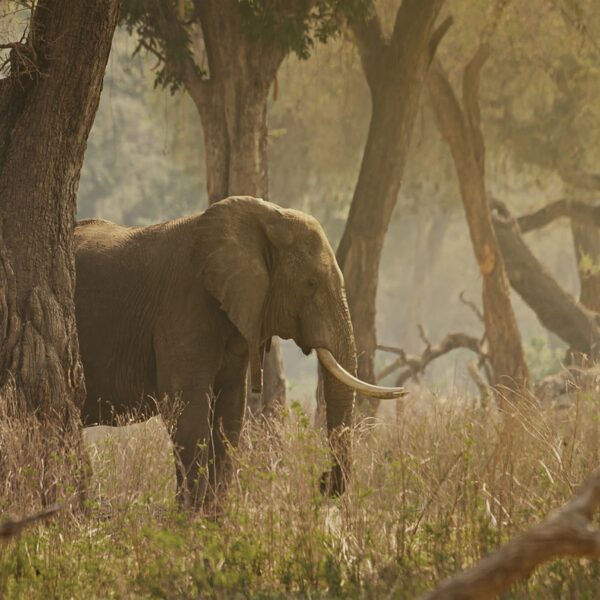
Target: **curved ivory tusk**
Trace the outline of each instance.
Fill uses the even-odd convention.
[[[365,395],[381,399],[394,399],[402,397],[408,393],[403,387],[395,387],[391,388],[373,385],[362,381],[351,374],[338,363],[330,351],[321,347],[316,349],[317,356],[321,364],[337,379],[349,387]]]

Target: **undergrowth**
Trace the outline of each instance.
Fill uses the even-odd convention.
[[[321,497],[317,480],[329,461],[323,434],[315,430],[297,404],[280,420],[246,425],[240,448],[233,454],[233,476],[217,520],[181,513],[174,502],[174,467],[164,428],[156,419],[146,425],[89,445],[94,474],[85,508],[67,508],[53,521],[32,528],[15,540],[0,546],[0,598],[416,598],[564,503],[584,478],[598,465],[600,446],[597,399],[582,394],[568,411],[544,410],[524,402],[507,423],[493,410],[452,403],[424,409],[409,399],[398,423],[360,423],[354,433],[353,479],[345,496],[335,500]],[[28,423],[0,418],[0,461],[5,475],[0,484],[0,503],[5,513],[24,514],[41,508],[35,465],[36,444],[44,444],[43,438],[22,432]],[[600,598],[600,571],[595,561],[560,561],[548,564],[510,594],[509,598]],[[19,428],[28,445],[20,445]]]

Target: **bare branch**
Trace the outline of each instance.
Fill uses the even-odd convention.
[[[591,520],[600,505],[600,469],[597,469],[576,495],[559,511],[512,540],[491,555],[486,557],[470,568],[447,580],[436,590],[427,596],[425,600],[481,600],[493,598],[506,591],[516,583],[528,577],[542,563],[561,557],[600,558],[600,531],[591,527]]]
[[[560,218],[570,218],[579,222],[600,227],[600,204],[591,204],[581,201],[565,199],[559,199],[541,208],[521,216],[516,219],[521,232],[524,233],[547,226],[547,225]]]
[[[443,38],[446,34],[450,27],[453,25],[454,21],[453,17],[450,15],[435,29],[431,36],[429,43],[429,47],[430,63],[434,59],[437,49]]]
[[[55,515],[58,511],[62,509],[63,505],[55,505],[37,513],[18,520],[13,520],[9,519],[0,524],[0,539],[8,539],[19,535],[25,528],[34,523],[45,520]]]
[[[450,333],[437,345],[432,346],[425,337],[426,348],[421,355],[409,355],[399,348],[383,346],[378,346],[378,348],[387,350],[391,348],[391,351],[399,355],[397,358],[381,370],[376,377],[378,382],[401,367],[408,367],[398,375],[397,381],[404,383],[409,379],[424,371],[427,366],[435,359],[457,348],[465,348],[471,350],[479,356],[486,357],[481,348],[480,340],[474,337],[464,333]]]
[[[464,290],[459,293],[459,300],[466,306],[471,309],[477,318],[483,323],[485,323],[484,316],[480,309],[475,303],[471,301],[466,298]]]
[[[430,69],[427,82],[437,123],[442,136],[449,145],[455,161],[459,161],[467,154],[468,144],[466,124],[459,102],[439,59],[435,59]]]
[[[473,57],[464,69],[463,78],[463,104],[465,120],[467,124],[468,130],[473,141],[473,149],[476,155],[477,163],[481,173],[484,173],[485,151],[485,146],[483,136],[481,129],[481,117],[479,103],[479,89],[481,72],[485,63],[490,55],[490,48],[486,42],[478,47]]]
[[[581,171],[568,167],[559,167],[558,172],[561,178],[564,182],[577,188],[592,191],[600,190],[600,174]]]
[[[424,343],[428,351],[431,347],[431,343],[427,336],[423,326],[419,323],[418,328],[420,338]]]

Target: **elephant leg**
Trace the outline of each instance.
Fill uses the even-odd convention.
[[[215,377],[222,363],[223,351],[215,341],[212,353],[204,352],[193,326],[174,327],[180,323],[169,323],[170,327],[164,327],[155,334],[154,347],[157,370],[157,384],[160,399],[166,394],[172,398],[179,397],[181,409],[172,437],[177,468],[178,499],[181,506],[198,507],[203,503],[208,491],[208,463],[212,441],[212,429],[214,406],[213,386]]]
[[[186,390],[182,391],[183,410],[179,416],[172,437],[176,462],[178,499],[180,505],[191,508],[198,508],[205,502],[209,493],[209,459],[213,439],[212,430],[214,403],[211,390],[207,388],[201,392]],[[193,400],[186,402],[185,397],[193,396]]]
[[[243,423],[246,405],[246,375],[248,364],[247,354],[240,355],[228,354],[225,363],[215,379],[215,401],[212,454],[210,464],[210,480],[217,495],[226,487],[231,469],[231,461],[229,456],[228,449],[237,447]]]

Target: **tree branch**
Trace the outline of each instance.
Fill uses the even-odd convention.
[[[151,44],[144,42],[143,32],[139,32],[140,46],[149,50],[162,61],[163,59],[166,69],[183,82],[186,88],[201,86],[203,82],[200,69],[196,64],[187,45],[189,34],[185,27],[180,20],[178,14],[178,7],[173,3],[160,0],[150,0],[147,4],[147,10],[152,22],[164,45],[164,54],[154,47],[148,48]]]
[[[419,32],[428,27],[430,22],[432,27],[436,19],[445,1],[446,0],[403,0],[397,12],[390,44],[397,48],[404,43],[408,35],[419,35]]]
[[[468,145],[466,125],[460,105],[457,98],[439,59],[435,59],[430,69],[427,83],[436,119],[441,135],[449,145],[454,158],[455,162],[461,161],[467,152]]]
[[[600,174],[591,173],[564,166],[558,167],[558,173],[564,182],[576,188],[592,191],[600,190]]]
[[[591,527],[591,520],[600,505],[600,469],[597,469],[576,495],[561,509],[554,515],[534,526],[473,566],[451,578],[426,597],[425,600],[482,600],[492,598],[508,590],[516,583],[530,576],[535,569],[543,563],[559,557],[600,558],[600,531]]]
[[[13,520],[9,519],[0,524],[0,539],[8,539],[18,535],[27,527],[32,524],[49,518],[55,515],[58,511],[62,509],[63,505],[55,505],[37,513],[18,520]]]
[[[473,147],[480,172],[484,174],[485,150],[485,146],[483,136],[481,129],[481,117],[479,103],[479,94],[480,78],[482,69],[490,55],[490,47],[485,43],[479,46],[473,57],[464,69],[463,78],[463,107],[468,130],[473,141]]]
[[[443,38],[446,34],[450,27],[453,25],[454,21],[453,17],[450,15],[435,29],[431,36],[429,43],[429,48],[430,62],[432,62],[435,56],[437,49]]]
[[[560,199],[549,204],[535,211],[521,216],[517,218],[517,222],[522,233],[526,233],[535,229],[541,228],[560,218],[570,218],[585,224],[591,224],[600,228],[600,204],[590,204],[581,201],[564,199]]]
[[[424,340],[427,346],[421,355],[412,355],[406,354],[404,350],[398,348],[386,346],[377,346],[378,349],[394,352],[398,354],[398,358],[382,369],[377,375],[377,381],[381,380],[398,369],[405,366],[408,368],[401,372],[396,381],[403,383],[409,379],[424,371],[427,366],[435,359],[450,352],[455,349],[462,348],[469,349],[481,357],[486,357],[482,350],[480,340],[474,337],[464,333],[450,333],[437,345],[432,346],[425,336],[421,329],[421,336]]]
[[[368,81],[369,85],[373,90],[376,85],[377,75],[381,62],[383,56],[387,48],[387,44],[384,38],[382,26],[373,0],[369,1],[369,18],[353,20],[350,24],[350,28],[355,38],[363,66],[363,70]]]
[[[597,314],[589,310],[563,289],[534,255],[523,240],[518,227],[506,206],[498,200],[493,200],[491,204],[494,210],[492,220],[511,286],[535,312],[542,325],[565,341],[571,348],[593,357],[600,347],[600,328]]]

